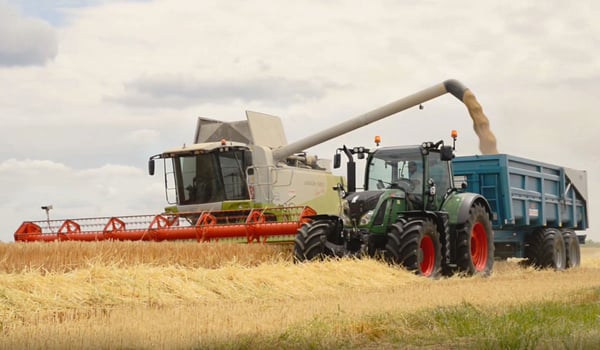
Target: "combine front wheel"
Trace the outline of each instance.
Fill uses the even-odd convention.
[[[392,263],[404,266],[407,270],[412,271],[419,275],[432,278],[438,278],[441,272],[441,247],[439,235],[436,225],[429,219],[417,219],[415,220],[410,220],[404,224],[400,223],[394,224],[388,234],[388,240],[385,252],[385,257]]]
[[[472,206],[469,212],[469,217],[462,227],[457,232],[457,264],[459,271],[469,275],[480,274],[486,276],[490,274],[493,268],[494,258],[494,247],[492,225],[487,211],[482,205],[477,203]]]

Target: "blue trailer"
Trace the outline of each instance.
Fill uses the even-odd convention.
[[[512,257],[523,258],[533,266],[560,269],[578,266],[580,261],[580,251],[579,244],[585,242],[585,234],[578,235],[574,232],[588,229],[587,200],[587,175],[585,171],[571,169],[505,154],[456,157],[453,161],[453,170],[456,187],[483,195],[491,205],[494,234],[495,257],[502,259]]]

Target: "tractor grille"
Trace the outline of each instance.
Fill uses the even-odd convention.
[[[381,191],[365,191],[352,194],[347,197],[349,208],[349,214],[351,218],[355,220],[359,220],[362,215],[368,211],[374,209],[378,203],[380,196],[385,192]]]

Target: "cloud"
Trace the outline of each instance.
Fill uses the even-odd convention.
[[[265,102],[270,104],[287,105],[312,99],[319,99],[324,97],[328,88],[335,86],[335,84],[317,80],[303,80],[272,77],[256,78],[213,80],[190,77],[181,75],[162,75],[144,76],[133,80],[125,84],[124,95],[107,99],[126,105],[141,106],[156,106],[177,108],[206,103],[229,103],[235,101],[239,101],[247,103],[254,102]]]
[[[146,129],[139,129],[133,131],[129,133],[128,137],[127,137],[132,144],[144,145],[153,144],[158,142],[160,136],[160,132],[156,130]]]
[[[20,66],[43,65],[56,57],[58,50],[58,41],[56,33],[52,27],[47,23],[41,20],[32,18],[26,18],[14,8],[6,4],[0,3],[0,66]]]
[[[23,221],[45,220],[45,213],[40,206],[51,205],[55,208],[50,213],[52,219],[59,219],[159,213],[165,205],[163,185],[159,179],[148,176],[142,169],[126,165],[108,164],[95,168],[75,169],[61,163],[47,160],[24,160],[8,159],[0,163],[0,181],[4,200],[0,205],[0,220],[2,227],[0,234],[0,241],[12,241],[14,232]]]
[[[95,216],[102,212],[117,216],[127,211],[142,212],[153,199],[152,213],[164,207],[163,179],[145,176],[148,156],[192,140],[197,115],[222,120],[242,120],[246,109],[281,116],[287,138],[291,142],[449,78],[459,79],[476,94],[491,122],[500,151],[589,171],[591,208],[599,197],[600,158],[593,147],[600,120],[594,117],[598,83],[600,36],[600,2],[540,3],[529,0],[513,4],[476,2],[461,7],[453,2],[415,2],[373,1],[366,5],[332,2],[226,2],[209,0],[182,5],[172,1],[135,2],[116,0],[9,0],[21,13],[0,5],[0,54],[13,47],[44,48],[23,35],[6,38],[6,31],[34,24],[60,39],[60,54],[37,54],[37,65],[52,62],[36,69],[22,69],[23,58],[0,62],[0,80],[7,86],[0,95],[0,122],[4,135],[0,142],[0,190],[7,199],[2,209],[11,221],[46,217],[39,205],[54,204],[53,216]],[[386,146],[447,139],[450,129],[459,129],[458,153],[463,155],[477,153],[477,140],[465,108],[450,95],[424,104],[425,110],[411,109],[307,150],[325,159],[343,144],[370,146],[373,135],[381,135]],[[105,163],[139,168],[139,172],[105,168]],[[43,18],[56,26],[56,32],[45,23],[28,16]]]

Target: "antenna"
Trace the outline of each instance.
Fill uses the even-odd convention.
[[[50,230],[51,232],[52,230],[50,223],[50,220],[49,213],[52,208],[53,210],[53,206],[51,205],[47,205],[45,206],[41,206],[41,209],[46,211],[47,220],[48,226]]]

